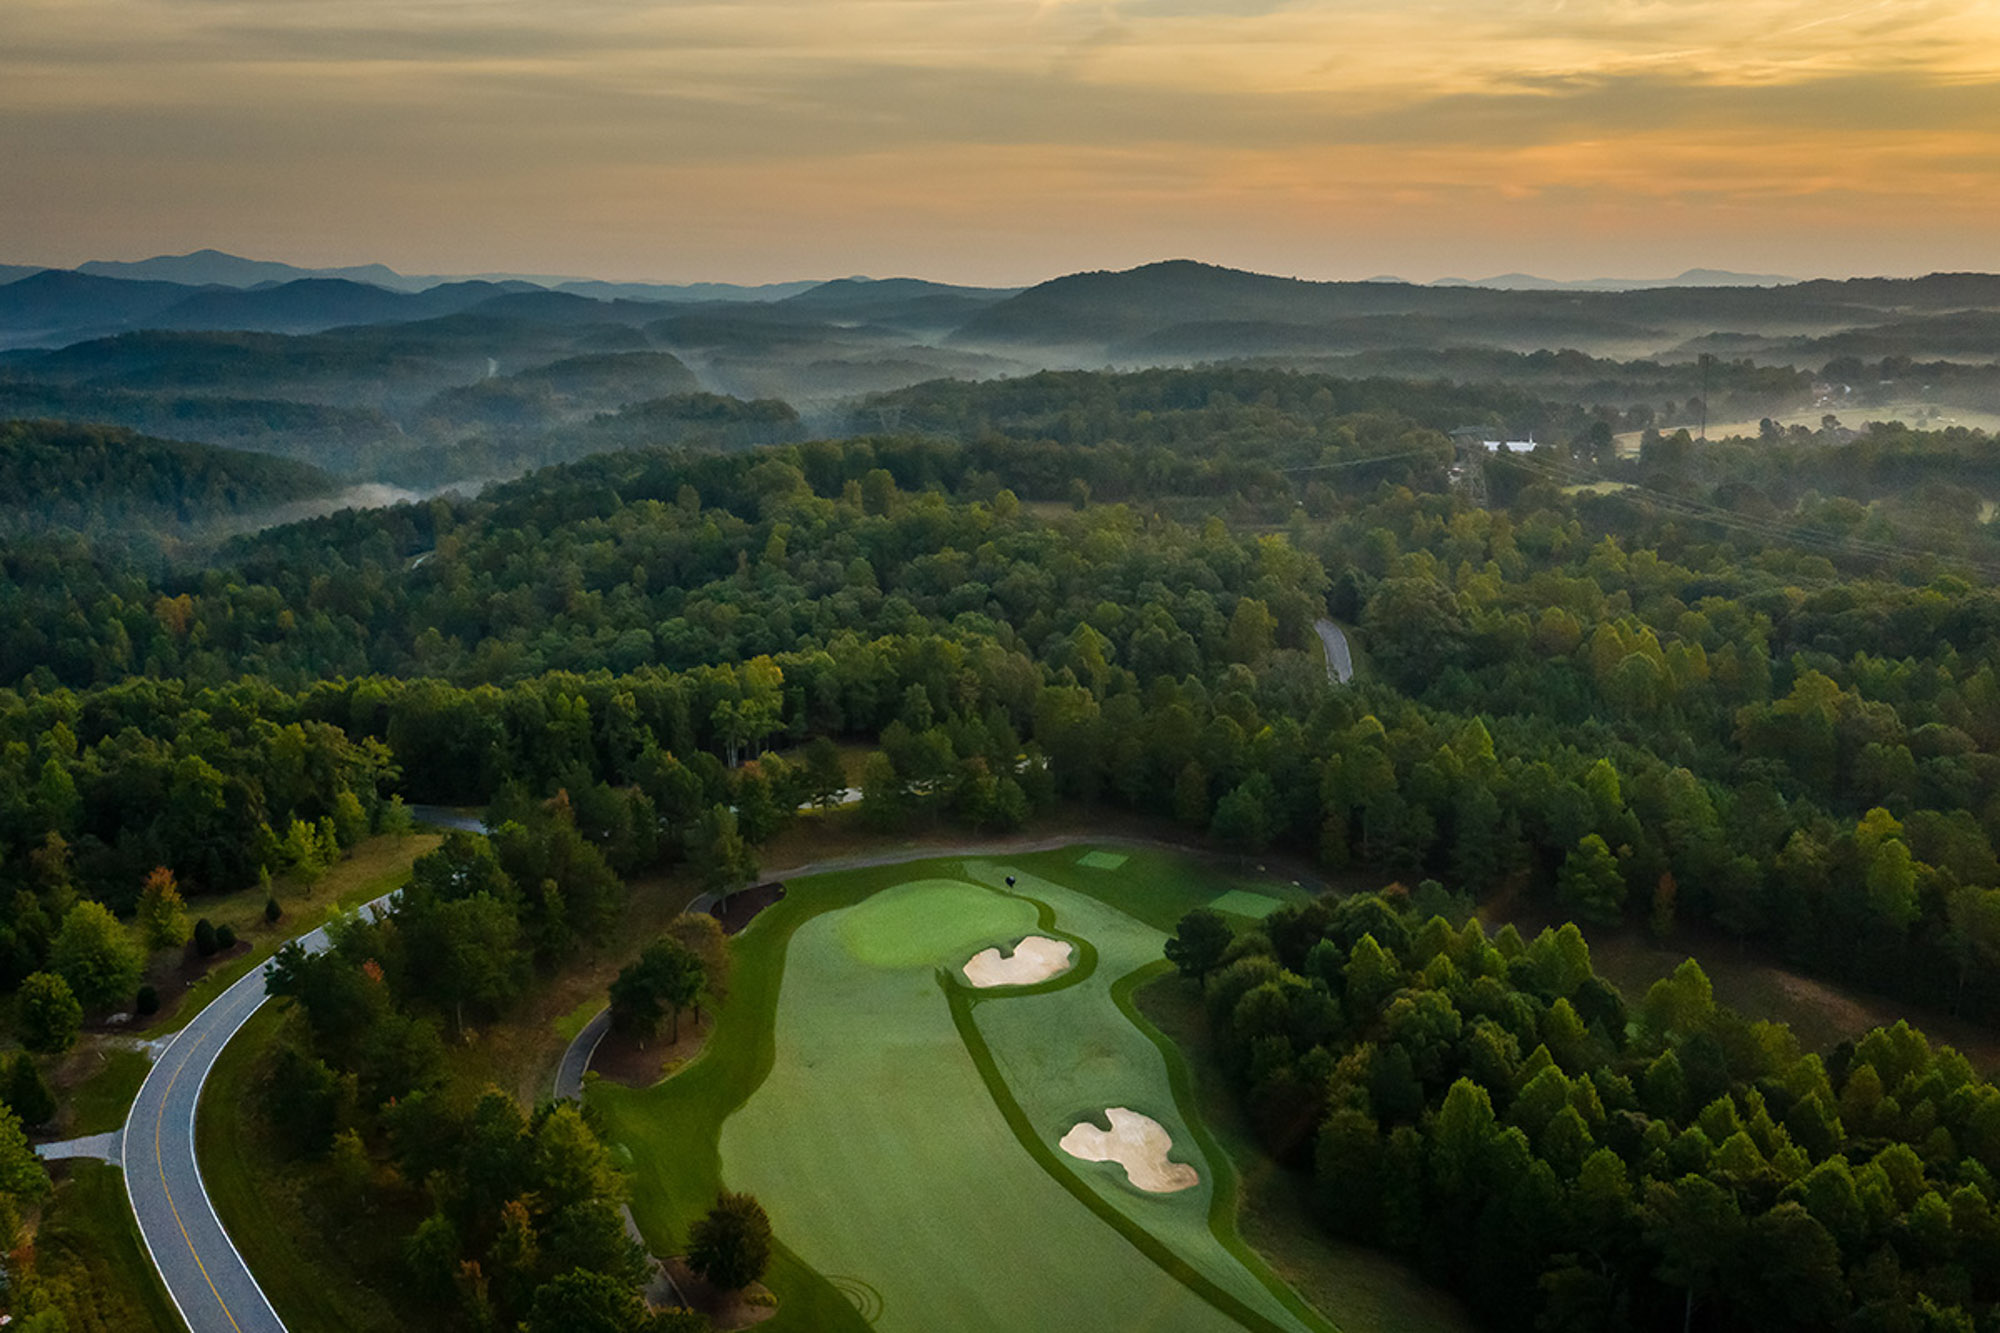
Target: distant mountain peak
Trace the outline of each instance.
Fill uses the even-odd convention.
[[[249,259],[212,248],[204,248],[180,255],[163,255],[136,261],[94,260],[78,265],[76,271],[100,277],[168,281],[189,285],[246,288],[305,279],[335,279],[360,282],[393,289],[407,289],[412,282],[385,265],[377,264],[329,268],[307,268],[278,261]]]

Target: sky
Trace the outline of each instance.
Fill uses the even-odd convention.
[[[761,282],[862,273],[1001,285],[1179,257],[1304,277],[1665,276],[1695,266],[1806,276],[2000,268],[2000,0],[1402,0],[864,0],[532,0],[5,0],[0,5],[0,262],[64,265],[210,247],[309,265],[385,262],[407,273],[537,272],[632,280]]]

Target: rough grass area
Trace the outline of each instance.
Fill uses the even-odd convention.
[[[70,1090],[66,1099],[66,1116],[62,1126],[63,1137],[79,1137],[117,1130],[123,1126],[141,1085],[150,1071],[152,1063],[146,1054],[138,1050],[107,1048],[98,1053],[98,1067]]]
[[[320,926],[340,912],[350,911],[398,887],[407,877],[413,860],[439,846],[443,837],[435,834],[412,834],[404,837],[384,836],[372,838],[351,849],[350,855],[309,888],[282,877],[273,887],[284,914],[276,924],[264,923],[264,891],[255,887],[214,898],[198,898],[189,904],[190,916],[232,926],[251,947],[215,967],[175,996],[162,986],[163,1011],[144,1036],[157,1037],[177,1032],[228,986],[261,965],[285,943]]]
[[[1307,1202],[1308,1183],[1278,1166],[1253,1139],[1213,1054],[1206,1017],[1194,986],[1162,968],[1132,992],[1131,1001],[1139,1014],[1183,1055],[1200,1117],[1239,1177],[1238,1227],[1243,1238],[1301,1295],[1327,1314],[1344,1333],[1476,1333],[1480,1326],[1460,1304],[1390,1256],[1334,1238],[1310,1215]]]
[[[732,941],[735,960],[730,992],[701,1057],[673,1078],[646,1090],[632,1090],[593,1080],[586,1095],[633,1174],[633,1212],[651,1248],[664,1256],[681,1251],[690,1227],[715,1199],[723,1180],[718,1145],[724,1120],[763,1082],[774,1061],[773,1024],[785,954],[792,932],[815,912],[855,902],[898,878],[899,870],[860,870],[794,885],[785,903],[759,917],[750,929]],[[853,1304],[841,1289],[802,1263],[785,1246],[786,1228],[780,1219],[778,1245],[765,1282],[779,1298],[779,1315],[764,1327],[773,1331],[864,1333],[868,1326],[856,1307],[869,1296],[855,1287]]]
[[[419,1219],[363,1214],[354,1198],[342,1196],[313,1164],[290,1159],[272,1139],[255,1107],[271,1053],[282,1031],[285,1016],[274,1006],[265,1006],[228,1045],[211,1072],[200,1105],[196,1135],[204,1182],[220,1218],[273,1306],[292,1333],[382,1333],[423,1326],[424,1318],[396,1309],[391,1298],[409,1285],[399,1255],[399,1240]]]
[[[68,1291],[62,1308],[68,1333],[179,1333],[184,1327],[143,1248],[126,1196],[121,1170],[106,1163],[78,1159],[58,1169],[59,1181],[52,1199],[45,1204],[35,1239],[35,1264],[41,1276],[61,1283]]]

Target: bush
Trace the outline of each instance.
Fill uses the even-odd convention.
[[[282,916],[282,910],[274,895],[268,896],[263,913],[266,924],[276,924]]]
[[[219,946],[217,932],[210,920],[204,917],[198,920],[194,928],[193,937],[197,953],[204,958],[213,956],[217,951]]]
[[[135,1005],[136,1013],[142,1016],[149,1016],[157,1013],[161,1005],[156,988],[150,985],[143,985],[138,989]]]
[[[0,1100],[19,1117],[24,1126],[33,1128],[45,1125],[54,1118],[57,1108],[54,1097],[32,1057],[22,1051],[16,1054],[5,1070],[4,1082],[0,1082]]]
[[[54,971],[62,975],[79,1002],[87,1009],[107,1010],[126,1001],[141,978],[143,959],[130,933],[102,903],[82,900],[68,911],[52,947],[50,960]]]
[[[741,1290],[762,1277],[771,1253],[771,1231],[767,1215],[752,1195],[722,1192],[713,1208],[691,1228],[687,1264],[718,1288],[731,1291]]]
[[[237,942],[237,935],[232,926],[225,924],[215,929],[215,943],[218,951],[227,951],[233,948]]]
[[[21,986],[17,1003],[17,1021],[21,1041],[29,1050],[45,1054],[55,1054],[69,1049],[77,1037],[82,1022],[82,1008],[67,982],[58,974],[43,972],[30,975]]]

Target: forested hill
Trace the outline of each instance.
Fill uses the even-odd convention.
[[[318,519],[233,540],[198,566],[145,569],[87,535],[0,544],[0,989],[69,987],[99,1014],[128,1004],[137,971],[89,971],[77,960],[100,904],[129,911],[157,866],[197,898],[316,868],[415,801],[498,807],[498,851],[459,844],[434,882],[500,885],[473,909],[435,895],[426,929],[477,911],[480,972],[410,967],[368,945],[423,1025],[494,1019],[595,927],[603,874],[528,895],[554,864],[505,829],[518,813],[629,875],[678,860],[721,866],[851,785],[834,743],[863,747],[859,822],[1011,830],[1041,811],[1110,805],[1174,820],[1228,850],[1312,857],[1327,871],[1398,880],[1455,919],[1481,901],[1679,940],[1696,925],[1822,978],[1985,1023],[2000,1021],[2000,535],[2000,447],[1983,431],[1792,426],[1714,445],[1644,427],[1636,457],[1613,446],[1635,414],[1487,388],[1208,368],[915,390],[884,405],[918,433],[754,448],[608,453],[481,493]],[[1639,1330],[1776,1328],[1784,1295],[1798,1292],[1794,1325],[1864,1330],[1996,1328],[2000,1096],[1962,1060],[1895,1034],[1805,1058],[1786,1030],[1717,1020],[1696,972],[1635,1033],[1619,998],[1547,947],[1471,937],[1425,911],[1404,926],[1278,915],[1222,964],[1250,989],[1212,1002],[1254,1119],[1281,1148],[1359,1186],[1338,1226],[1471,1275],[1496,1327]],[[1330,685],[1313,622],[1327,615],[1354,628],[1360,676]],[[1533,455],[1453,448],[1456,425],[1543,430]],[[98,430],[84,440],[112,460],[158,444]],[[589,386],[606,367],[589,360],[551,377],[550,393]],[[673,413],[778,415],[683,394]],[[1725,1258],[1679,1257],[1681,1234],[1712,1239]],[[374,1108],[414,1086],[360,1078]]]
[[[121,428],[46,421],[0,421],[0,532],[65,527],[110,532],[126,526],[188,527],[333,493],[339,483],[325,472],[306,464],[266,455],[147,437]]]

